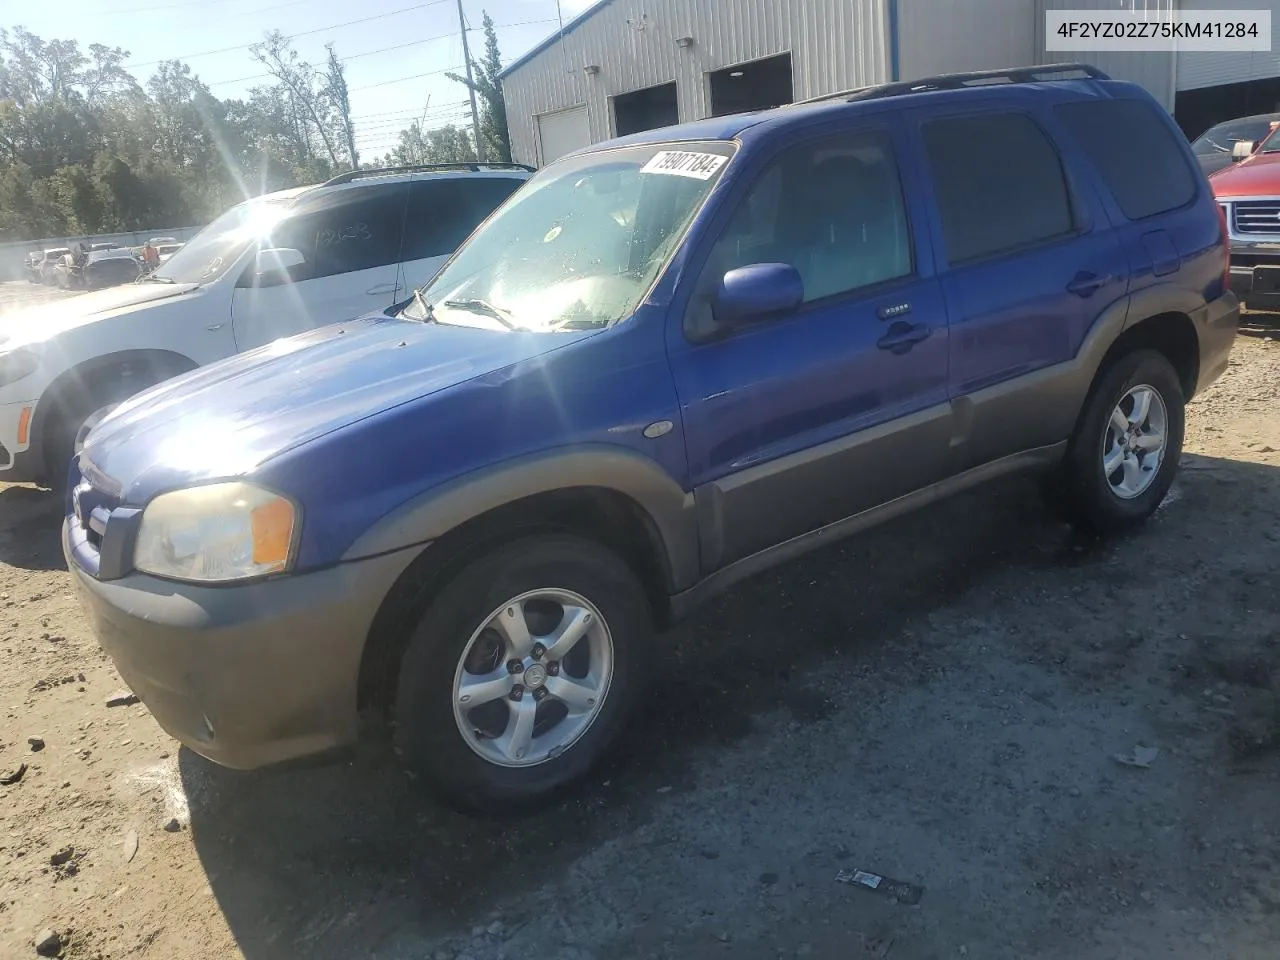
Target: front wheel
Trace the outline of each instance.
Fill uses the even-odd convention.
[[[643,685],[642,676],[652,637],[652,620],[645,594],[629,567],[615,554],[593,542],[567,535],[542,535],[517,541],[473,561],[444,587],[419,622],[402,661],[396,697],[396,746],[409,770],[453,806],[483,812],[498,812],[537,803],[583,777],[617,739]]]
[[[1175,476],[1182,449],[1185,421],[1185,401],[1179,377],[1166,356],[1154,350],[1141,350],[1120,358],[1101,375],[1091,390],[1062,466],[1049,485],[1050,501],[1069,522],[1087,532],[1100,535],[1121,531],[1146,520],[1164,499]]]

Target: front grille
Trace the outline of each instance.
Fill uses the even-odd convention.
[[[1231,206],[1235,232],[1239,234],[1252,234],[1280,235],[1280,199],[1260,200],[1238,201]]]

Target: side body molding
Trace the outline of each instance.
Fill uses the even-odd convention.
[[[343,561],[381,554],[430,541],[488,511],[540,493],[577,488],[602,488],[628,497],[643,511],[662,544],[674,591],[685,589],[699,579],[698,534],[694,498],[655,462],[633,451],[605,444],[590,444],[554,449],[500,463],[423,492],[391,512],[360,537],[345,553]]]

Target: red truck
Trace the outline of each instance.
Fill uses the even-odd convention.
[[[1246,158],[1210,176],[1209,182],[1225,216],[1230,243],[1230,277],[1232,290],[1243,303],[1253,309],[1280,310],[1280,127],[1275,127],[1256,149],[1252,144],[1234,144],[1233,154]]]

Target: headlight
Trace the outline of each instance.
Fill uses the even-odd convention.
[[[225,582],[261,576],[286,570],[291,563],[298,517],[292,501],[246,482],[225,482],[171,492],[156,497],[144,509],[135,547],[134,565],[139,571],[175,579],[203,582]]]
[[[0,386],[4,386],[21,379],[35,371],[39,364],[39,358],[35,353],[28,350],[19,349],[0,356]]]

